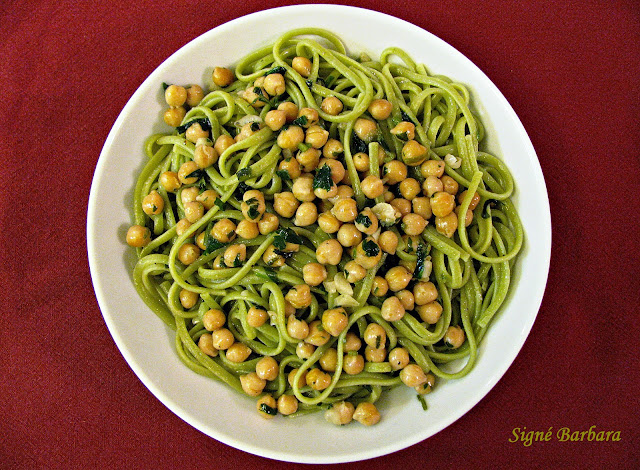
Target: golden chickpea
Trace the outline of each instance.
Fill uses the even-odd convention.
[[[414,140],[410,140],[404,144],[402,151],[402,158],[403,162],[409,166],[417,166],[424,162],[427,158],[428,154],[427,148],[422,145]]]
[[[216,256],[212,263],[212,266],[214,270],[221,269],[225,269],[226,267],[222,254],[221,254],[217,256]]]
[[[198,221],[204,214],[204,207],[201,203],[196,201],[186,203],[184,207],[185,217],[190,223],[194,223]]]
[[[190,125],[186,131],[185,136],[189,141],[195,143],[201,138],[209,138],[209,130],[204,130],[200,124],[201,123],[195,123]]]
[[[404,181],[407,177],[408,170],[406,165],[402,162],[398,160],[392,160],[384,164],[382,172],[383,176],[385,177],[388,184],[396,184]]]
[[[182,288],[179,294],[179,299],[183,307],[188,310],[195,306],[199,297],[199,294]]]
[[[336,219],[341,222],[351,222],[355,220],[358,214],[357,204],[355,200],[350,198],[345,198],[337,201],[334,206],[331,210],[331,212]]]
[[[351,353],[344,356],[343,363],[343,371],[350,375],[354,375],[358,374],[363,371],[365,363],[363,355]]]
[[[224,67],[215,67],[212,73],[212,80],[216,85],[221,87],[225,87],[231,84],[235,79],[233,72],[229,69]]]
[[[437,301],[433,301],[423,305],[419,305],[416,309],[421,319],[425,322],[429,324],[435,324],[440,319],[443,309],[443,308]]]
[[[342,258],[342,254],[343,250],[342,246],[337,239],[329,239],[324,241],[320,244],[316,250],[316,256],[318,263],[323,264],[338,265]]]
[[[204,313],[202,318],[203,326],[209,331],[214,331],[220,328],[224,325],[226,321],[226,317],[223,311],[218,309],[210,309]]]
[[[378,244],[371,238],[367,238],[356,247],[355,256],[355,262],[359,264],[366,269],[371,269],[377,265],[383,255]]]
[[[337,352],[335,348],[328,348],[325,352],[320,358],[318,362],[319,362],[322,369],[327,372],[335,372],[337,367]]]
[[[331,382],[331,376],[318,368],[314,368],[309,371],[306,376],[306,384],[314,390],[324,390],[330,386]]]
[[[409,141],[415,139],[415,125],[411,122],[406,121],[402,121],[389,131],[391,134],[404,141]]]
[[[312,66],[311,62],[308,58],[301,56],[295,56],[292,61],[292,68],[302,76],[302,77],[307,78],[311,73]]]
[[[351,332],[348,332],[345,337],[344,350],[346,352],[356,352],[362,347],[362,342],[360,338],[355,334]]]
[[[298,109],[297,105],[291,102],[286,101],[278,104],[277,110],[283,111],[286,116],[286,122],[289,123],[296,119],[298,115]]]
[[[411,202],[406,199],[402,198],[394,198],[389,204],[396,209],[400,214],[401,217],[403,217],[410,213],[411,213],[412,206]]]
[[[274,194],[274,198],[273,207],[276,212],[282,217],[291,218],[295,213],[299,205],[298,201],[295,197],[293,193],[287,191],[283,192]]]
[[[321,264],[317,263],[307,263],[303,268],[303,278],[306,283],[311,286],[316,286],[322,283],[327,277],[327,271],[325,267]]]
[[[369,426],[377,424],[381,418],[380,414],[376,407],[373,403],[365,402],[361,402],[356,408],[352,419],[366,426]]]
[[[286,416],[295,413],[298,409],[298,400],[294,395],[284,394],[278,398],[277,403],[277,409],[281,414]]]
[[[243,263],[246,259],[246,245],[242,244],[235,244],[228,247],[225,251],[223,256],[224,262],[227,267],[241,267]]]
[[[298,200],[302,202],[310,202],[314,200],[315,196],[313,190],[313,176],[309,174],[304,174],[293,181],[292,190],[293,194],[296,198]]]
[[[402,347],[396,347],[389,352],[388,359],[392,369],[395,371],[402,369],[409,364],[410,358],[408,350]]]
[[[168,192],[174,192],[181,187],[181,183],[178,177],[178,173],[171,171],[167,171],[160,174],[159,181],[163,188]]]
[[[258,396],[263,390],[266,384],[265,380],[259,378],[255,372],[251,372],[240,376],[240,380],[242,388],[245,393],[250,396]]]
[[[338,191],[336,197],[336,198],[340,199],[349,198],[353,198],[354,194],[353,190],[350,186],[344,185],[339,185],[338,187]]]
[[[430,202],[433,215],[437,217],[443,217],[450,214],[453,210],[455,206],[455,200],[454,196],[444,191],[441,191],[436,193],[431,197]]]
[[[352,247],[358,245],[362,240],[362,233],[357,229],[355,225],[351,224],[343,224],[338,231],[337,235],[337,239],[343,247]]]
[[[330,167],[332,179],[335,184],[338,184],[342,179],[343,181],[346,171],[342,163],[335,159],[330,159],[322,158],[318,164],[318,168],[321,168],[326,165]]]
[[[304,202],[297,208],[294,220],[294,225],[301,227],[305,227],[311,225],[315,223],[318,217],[316,205],[312,202]]]
[[[372,283],[371,294],[377,297],[382,297],[386,295],[388,291],[389,287],[387,282],[385,278],[379,276],[375,276]]]
[[[431,392],[436,380],[434,375],[430,373],[428,373],[427,375],[426,373],[427,380],[422,384],[416,387],[415,388],[416,392],[421,395],[427,394]]]
[[[126,236],[126,241],[128,245],[134,247],[139,248],[148,245],[151,240],[150,235],[151,237],[150,231],[148,228],[138,225],[132,225],[128,230]]]
[[[188,220],[184,219],[180,219],[176,224],[176,232],[178,236],[182,235],[185,231],[189,229],[189,227],[192,225]]]
[[[363,279],[366,275],[366,269],[359,264],[354,261],[350,261],[345,264],[345,270],[346,280],[350,283],[354,283],[359,281]]]
[[[449,238],[453,237],[458,227],[458,217],[456,213],[452,212],[447,215],[442,217],[436,216],[435,219],[435,226],[437,231],[442,234]]]
[[[329,212],[325,212],[320,214],[318,218],[317,222],[320,228],[326,233],[334,233],[338,231],[341,225],[341,223],[334,215]]]
[[[293,339],[303,340],[307,338],[309,334],[309,327],[306,321],[296,318],[295,315],[291,315],[288,317],[287,328],[287,332]]]
[[[226,354],[226,358],[230,361],[234,363],[242,363],[251,355],[252,351],[249,347],[244,344],[240,342],[236,342],[227,349]]]
[[[402,368],[400,373],[400,377],[402,382],[409,387],[414,387],[418,386],[422,384],[427,381],[426,375],[424,371],[421,367],[416,364],[409,364]]]
[[[384,184],[380,178],[374,175],[368,175],[361,183],[361,188],[366,197],[373,199],[382,195],[384,191]]]
[[[199,189],[194,186],[190,187],[184,188],[180,191],[180,199],[184,207],[188,203],[196,201],[199,194]]]
[[[266,419],[273,419],[277,413],[277,405],[276,401],[271,394],[266,394],[258,399],[256,404],[256,408],[260,416]]]
[[[339,140],[330,138],[327,141],[323,148],[323,153],[322,153],[324,157],[330,159],[334,159],[341,155],[344,151],[344,146]]]
[[[180,168],[178,172],[178,178],[182,184],[193,184],[198,180],[198,176],[190,176],[199,169],[197,165],[194,161],[188,161],[183,163]]]
[[[337,308],[325,310],[322,316],[322,326],[327,332],[333,336],[337,336],[347,327],[348,323],[348,318],[346,312],[342,307]]]
[[[427,304],[436,300],[439,294],[437,288],[434,283],[430,282],[418,282],[414,285],[413,292],[415,303],[420,306]]]
[[[448,193],[455,196],[457,193],[459,188],[459,184],[454,179],[447,175],[443,175],[441,179],[443,186],[443,190]]]
[[[380,348],[376,348],[371,346],[366,346],[365,351],[365,358],[367,362],[376,363],[380,363],[385,361],[387,355],[387,351],[385,347]]]
[[[238,236],[244,239],[254,239],[259,235],[258,224],[255,222],[244,219],[238,223],[237,227],[235,231]]]
[[[366,344],[374,348],[378,349],[384,347],[386,340],[386,332],[382,326],[377,323],[369,323],[366,328],[363,337]]]
[[[449,326],[445,335],[443,339],[445,344],[449,347],[455,349],[459,348],[464,343],[465,339],[465,334],[463,329],[458,326]]]
[[[235,139],[236,142],[240,142],[250,137],[258,132],[262,128],[262,124],[257,122],[248,122],[241,127],[240,130],[236,136]]]
[[[318,149],[314,148],[310,148],[303,151],[299,151],[296,155],[296,159],[304,171],[308,173],[318,168],[321,153]]]
[[[429,222],[421,216],[417,214],[413,213],[409,213],[403,217],[402,222],[402,226],[403,230],[407,235],[412,236],[418,236],[423,232]]]
[[[381,310],[381,314],[384,319],[391,322],[399,320],[405,315],[405,311],[404,307],[400,301],[397,297],[393,296],[386,299],[383,303]]]
[[[383,231],[380,235],[378,242],[382,251],[391,254],[395,254],[398,244],[398,237],[394,232],[390,231]]]
[[[269,381],[275,380],[278,376],[279,372],[279,364],[274,358],[269,356],[265,356],[260,359],[256,364],[256,373],[259,378],[264,380]]]
[[[297,344],[296,349],[296,354],[299,358],[304,359],[308,359],[315,351],[316,347],[303,341],[301,341]]]
[[[446,166],[444,161],[432,160],[428,160],[421,164],[420,172],[422,176],[426,178],[432,176],[439,178],[444,175],[445,166]]]
[[[480,196],[476,191],[471,199],[469,206],[469,210],[474,210],[477,206],[480,201]],[[458,195],[458,201],[461,205],[467,195],[469,190],[465,190]]]
[[[211,334],[207,333],[202,334],[198,340],[198,346],[200,350],[209,356],[214,357],[219,354],[218,350],[213,347]]]
[[[241,95],[252,107],[257,108],[261,108],[265,106],[268,95],[260,85],[261,81],[260,82],[258,78],[254,83],[247,86],[247,87]]]
[[[234,344],[235,340],[232,332],[226,328],[220,328],[211,332],[212,337],[213,345],[217,350],[226,350]]]
[[[178,258],[183,264],[187,265],[191,264],[196,261],[196,260],[200,255],[200,249],[195,245],[190,243],[186,243],[179,248],[178,254]]]
[[[269,318],[268,313],[264,310],[256,307],[252,307],[248,310],[246,319],[248,324],[252,327],[258,328],[264,325]]]
[[[427,221],[432,215],[431,207],[429,198],[423,197],[415,197],[412,201],[412,208],[414,213],[419,215]]]
[[[184,87],[176,85],[171,85],[166,88],[165,93],[165,99],[166,103],[170,106],[175,107],[183,106],[187,99],[187,91]]]
[[[197,236],[195,240],[198,247],[203,250],[206,250],[205,237],[205,233],[204,231],[197,235]]]
[[[341,402],[335,403],[328,409],[325,412],[324,416],[327,421],[332,424],[337,425],[345,425],[349,423],[353,420],[353,415],[355,410],[354,405],[348,402],[342,401]]]
[[[148,195],[143,198],[142,203],[142,208],[144,213],[150,216],[159,214],[163,211],[164,207],[164,201],[162,197],[157,191],[153,190]]]
[[[278,229],[279,225],[279,221],[278,217],[274,214],[269,213],[265,213],[262,217],[257,223],[260,234],[265,235],[269,234]]]
[[[407,178],[400,182],[399,187],[400,192],[403,197],[404,198],[411,201],[420,194],[421,190],[420,183],[416,180],[412,178]]]
[[[186,103],[191,107],[195,107],[201,102],[204,97],[204,90],[198,85],[192,85],[186,90],[187,94]]]
[[[326,143],[330,133],[320,126],[314,125],[308,128],[305,135],[305,143],[310,145],[314,148],[319,149],[323,147]]]
[[[288,377],[288,382],[291,387],[294,387],[294,383],[295,377],[298,372],[299,368],[294,368],[289,372]],[[306,384],[306,376],[308,372],[307,371],[303,371],[300,376],[296,384],[295,385],[299,388],[303,388]]]
[[[186,111],[184,107],[177,107],[175,108],[170,108],[166,110],[163,116],[165,123],[170,126],[175,127],[180,126],[186,114]]]
[[[370,162],[369,156],[364,152],[360,152],[353,155],[353,162],[355,167],[357,171],[361,172],[365,172],[369,170],[369,166]]]
[[[413,310],[415,305],[414,295],[411,291],[407,290],[402,290],[398,292],[397,291],[396,296],[401,302],[406,311]]]
[[[221,219],[215,223],[210,231],[210,235],[219,241],[223,243],[227,243],[231,241],[235,238],[236,234],[235,235],[236,225],[229,219]]]
[[[279,164],[279,170],[283,170],[287,172],[291,180],[293,181],[300,177],[301,173],[300,165],[297,159],[293,158],[282,160]]]
[[[310,287],[306,284],[303,284],[294,286],[289,290],[285,296],[286,300],[291,303],[291,305],[297,309],[302,309],[308,307],[312,302],[312,295],[310,291]]]
[[[316,125],[319,121],[319,116],[318,111],[312,108],[304,107],[306,108],[301,108],[298,112],[298,118],[302,118],[302,117],[306,118],[306,123],[301,126],[305,128],[310,128]]]
[[[306,342],[315,346],[322,346],[330,340],[331,336],[322,326],[321,321],[317,320],[312,322],[309,326],[309,335],[303,340]]]
[[[199,145],[195,148],[193,160],[199,168],[203,169],[208,167],[214,164],[217,160],[219,156],[213,147],[209,145]]]
[[[373,235],[377,231],[379,226],[377,217],[370,208],[366,208],[355,218],[355,225],[358,230],[363,233],[367,235]]]
[[[343,104],[340,99],[334,96],[331,96],[324,98],[321,104],[321,108],[325,113],[329,115],[334,116],[338,115],[343,109]]]
[[[401,266],[395,266],[389,269],[385,275],[385,279],[387,280],[389,287],[393,292],[397,292],[402,290],[406,288],[409,284],[412,278],[412,273],[408,271],[405,267]]]
[[[284,111],[278,110],[271,110],[267,112],[264,118],[265,125],[273,131],[277,131],[281,129],[285,125],[286,121],[286,115]]]
[[[282,74],[277,73],[273,73],[265,76],[263,85],[266,92],[271,96],[278,96],[282,95],[285,91],[285,80]]]
[[[365,118],[358,118],[354,124],[353,128],[354,132],[360,139],[366,143],[373,141],[377,137],[378,131],[377,126],[375,122],[369,119]]]
[[[369,104],[368,110],[372,117],[377,120],[383,120],[387,119],[390,115],[392,110],[392,103],[385,99],[375,99]]]
[[[214,190],[208,189],[197,195],[195,200],[202,204],[205,210],[211,209],[215,205],[216,199],[220,196]]]
[[[235,144],[235,139],[230,136],[225,134],[221,134],[216,140],[215,145],[214,143],[214,148],[219,155],[221,155],[230,147]]]
[[[277,141],[278,146],[284,149],[292,150],[296,150],[299,144],[303,142],[305,136],[304,131],[301,127],[293,125],[283,130],[278,134]]]
[[[465,217],[465,227],[467,227],[472,223],[473,219],[473,213],[469,208],[466,212]],[[456,217],[459,219],[460,215],[460,210],[461,206],[457,206],[454,211]],[[459,226],[459,220],[457,225],[455,226]]]

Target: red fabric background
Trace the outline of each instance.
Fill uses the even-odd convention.
[[[640,4],[633,0],[432,1],[408,0],[398,2],[357,1],[353,5],[376,9],[409,21],[443,38],[476,63],[499,87],[519,115],[536,148],[549,190],[554,230],[552,260],[548,286],[539,316],[521,353],[496,387],[469,413],[434,437],[392,455],[350,465],[353,469],[403,468],[640,468],[638,397],[640,275],[638,221],[640,185],[640,86]],[[0,15],[0,314],[0,468],[226,468],[283,469],[293,466],[243,453],[199,433],[166,409],[139,381],[120,355],[101,317],[89,275],[85,237],[86,207],[94,168],[105,138],[121,109],[146,76],[177,48],[213,27],[244,14],[284,4],[272,0],[163,2],[149,0],[104,2],[45,0],[3,0]],[[585,442],[509,443],[513,428],[586,430],[594,424],[597,430],[621,431],[621,442]]]

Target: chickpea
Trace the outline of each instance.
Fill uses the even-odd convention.
[[[150,231],[148,228],[138,225],[132,225],[128,230],[126,236],[126,241],[128,245],[134,247],[138,248],[146,246],[151,240],[150,235],[151,237]]]
[[[459,184],[454,179],[447,175],[443,175],[441,179],[443,186],[443,190],[448,193],[455,196],[457,193],[459,188]]]
[[[186,114],[186,111],[184,107],[180,106],[181,107],[170,108],[165,111],[163,118],[166,124],[173,127],[178,127],[182,122]]]
[[[220,328],[211,332],[212,337],[213,345],[217,350],[225,350],[229,348],[235,341],[235,339],[232,332],[226,328]]]
[[[338,231],[337,235],[337,239],[343,247],[352,247],[358,245],[362,240],[362,233],[357,229],[355,225],[351,224],[343,224]]]
[[[309,371],[306,376],[306,384],[314,390],[324,390],[330,386],[331,382],[331,376],[318,368],[314,368]]]
[[[322,316],[322,325],[325,331],[326,331],[333,336],[337,336],[347,327],[348,323],[348,318],[346,312],[342,307],[337,308],[325,310]]]
[[[328,409],[325,412],[324,416],[327,421],[332,424],[337,425],[344,425],[349,423],[352,421],[355,408],[353,404],[348,402],[342,401],[341,402],[335,403]]]
[[[195,306],[199,297],[199,294],[182,288],[179,294],[179,299],[183,307],[188,310]]]
[[[295,413],[298,409],[298,400],[294,395],[284,394],[278,398],[277,403],[277,409],[281,414],[286,416]]]
[[[224,262],[227,267],[241,267],[243,262],[246,260],[246,245],[242,244],[235,244],[228,247],[225,251],[223,256]]]
[[[391,322],[399,320],[405,315],[405,311],[404,307],[400,301],[397,297],[393,296],[386,299],[383,303],[381,310],[381,314],[384,319]]]
[[[394,232],[390,231],[383,231],[380,235],[378,242],[382,251],[391,254],[395,254],[398,244],[398,237]]]
[[[294,383],[295,377],[298,372],[299,368],[294,368],[289,372],[288,377],[288,381],[289,385],[293,388],[294,387]],[[306,384],[306,376],[308,372],[307,371],[303,371],[300,376],[297,383],[295,385],[299,388],[303,388]]]
[[[433,301],[427,303],[423,305],[419,305],[416,309],[421,319],[425,322],[429,324],[433,324],[437,323],[441,316],[443,308],[437,301]]]
[[[420,183],[416,180],[412,178],[407,178],[400,182],[399,187],[400,192],[403,197],[404,198],[411,201],[420,194],[421,188]]]
[[[408,253],[416,253],[420,243],[420,238],[415,236],[410,236],[406,234],[402,236],[403,244],[405,248],[404,250]]]
[[[373,235],[377,231],[379,226],[377,217],[370,208],[365,208],[358,216],[355,220],[355,225],[358,230],[363,233],[369,235]]]
[[[469,210],[473,211],[477,206],[480,200],[480,195],[476,191],[471,199],[469,206]],[[465,190],[458,195],[458,201],[461,205],[468,193],[468,190]]]
[[[316,256],[318,263],[323,264],[338,265],[341,260],[342,256],[343,249],[341,245],[338,240],[334,239],[329,239],[324,241],[320,244],[316,250]]]
[[[328,342],[331,337],[330,333],[325,330],[322,326],[321,321],[317,320],[312,322],[309,326],[309,335],[303,340],[306,342],[315,346],[322,346]]]
[[[237,227],[235,231],[238,236],[244,239],[254,239],[259,235],[258,224],[255,222],[244,219],[238,223]]]
[[[314,148],[319,149],[323,147],[326,143],[329,136],[329,132],[325,130],[325,129],[318,125],[313,125],[308,128],[305,135],[305,143],[310,145]]]
[[[406,311],[413,310],[415,306],[415,302],[414,295],[411,291],[407,290],[402,290],[398,292],[397,291],[396,296],[401,302]]]
[[[403,217],[402,222],[402,226],[403,230],[407,235],[412,236],[418,236],[423,232],[429,222],[421,216],[417,214],[413,213],[409,213]]]
[[[337,201],[331,211],[331,212],[336,219],[341,222],[351,222],[355,220],[357,216],[358,212],[357,205],[355,200],[350,198],[345,198]]]
[[[305,117],[307,122],[302,127],[309,129],[314,126],[319,122],[319,116],[318,111],[312,108],[304,107],[306,108],[301,108],[298,112],[298,118]]]
[[[274,194],[274,198],[273,207],[276,212],[282,217],[291,218],[295,213],[299,205],[298,201],[295,197],[293,193],[287,191],[283,192]]]
[[[402,121],[389,131],[391,134],[404,141],[409,141],[415,139],[415,125],[411,122],[406,121]]]
[[[308,173],[318,168],[321,152],[317,149],[312,147],[308,149],[303,151],[299,151],[296,155],[296,159],[304,171]]]
[[[263,86],[266,92],[271,96],[278,96],[282,95],[285,91],[285,80],[282,74],[276,73],[272,73],[265,77]]]
[[[396,184],[404,181],[407,177],[408,172],[407,167],[404,163],[398,160],[392,160],[384,164],[382,172],[383,175],[386,179],[388,184]]]
[[[364,340],[367,345],[377,349],[384,347],[386,340],[386,332],[382,326],[377,323],[369,323],[366,328],[363,336]]]
[[[159,182],[162,187],[168,192],[174,192],[181,187],[181,183],[178,177],[178,173],[171,171],[166,171],[161,174],[159,178]]]
[[[412,208],[414,213],[421,216],[427,221],[432,215],[431,207],[429,198],[423,197],[415,197],[412,201]]]
[[[363,279],[366,275],[366,269],[359,264],[354,261],[350,261],[345,264],[345,270],[346,280],[351,283],[357,282]]]
[[[273,419],[277,413],[277,405],[276,401],[271,394],[266,394],[258,399],[256,404],[256,408],[260,416],[266,419]]]
[[[412,273],[408,271],[405,267],[401,266],[393,266],[385,275],[385,279],[387,280],[389,287],[393,292],[397,292],[402,290],[406,288],[409,284],[412,278]]]
[[[165,100],[168,105],[172,107],[179,107],[184,105],[187,99],[187,91],[184,87],[176,85],[171,85],[166,88],[165,93]]]
[[[417,166],[424,162],[427,158],[428,154],[427,148],[422,145],[414,140],[410,140],[404,144],[402,151],[402,158],[403,162],[409,166]]]
[[[192,224],[189,221],[185,219],[180,219],[176,224],[176,232],[178,236],[182,235],[185,231],[189,229]]]
[[[256,307],[251,307],[247,313],[246,320],[250,327],[259,328],[265,324],[269,317],[268,313],[264,310]]]
[[[335,372],[337,367],[337,352],[335,348],[330,348],[325,351],[325,353],[320,357],[319,362],[322,369],[327,372]]]
[[[204,96],[204,92],[202,88],[198,85],[192,85],[186,90],[187,94],[186,103],[191,107],[195,107],[200,103]]]
[[[303,341],[301,341],[297,344],[296,349],[296,354],[299,358],[304,359],[308,359],[315,351],[316,347],[311,344],[306,343]]]
[[[458,217],[456,213],[452,212],[447,215],[443,217],[436,216],[435,221],[435,226],[437,231],[442,234],[449,238],[453,236],[456,231],[458,227]]]
[[[402,382],[409,387],[415,387],[425,383],[427,379],[424,371],[419,365],[415,364],[409,364],[402,368],[400,373],[400,377]]]
[[[465,339],[465,334],[463,329],[458,326],[449,326],[445,335],[443,339],[445,344],[449,347],[455,349],[459,348],[464,343]]]
[[[429,373],[427,375],[426,373],[427,380],[422,384],[416,387],[415,388],[416,392],[421,395],[427,394],[431,392],[432,388],[435,384],[435,377],[433,374]]]
[[[338,115],[343,109],[343,104],[340,99],[334,96],[331,96],[324,98],[321,104],[321,108],[325,113],[329,115],[334,116]]]
[[[230,147],[235,144],[235,139],[230,136],[225,134],[221,134],[215,141],[214,148],[219,155],[221,155]]]
[[[197,142],[201,138],[209,138],[209,130],[204,130],[200,124],[196,122],[196,123],[190,125],[185,134],[186,139],[193,143]]]
[[[370,119],[364,118],[358,118],[355,122],[353,128],[354,132],[360,139],[366,143],[370,143],[372,141],[376,138],[378,133],[378,129],[376,123]]]
[[[326,233],[334,233],[338,231],[341,225],[341,223],[334,215],[329,212],[325,212],[320,214],[318,218],[317,222],[320,228]]]
[[[250,396],[258,396],[263,390],[266,384],[265,380],[259,378],[255,372],[251,372],[240,376],[240,380],[242,388],[245,393]]]
[[[204,214],[204,207],[201,203],[196,201],[186,203],[184,207],[185,217],[190,223],[194,223],[198,221]]]
[[[378,244],[371,238],[367,238],[356,247],[355,256],[355,261],[366,269],[371,269],[376,266],[382,257],[382,253]]]
[[[303,268],[303,278],[306,283],[311,286],[316,286],[322,283],[327,277],[327,271],[325,267],[321,264],[317,263],[307,263]]]
[[[293,181],[300,177],[301,173],[300,165],[297,159],[293,158],[282,160],[279,164],[279,170],[287,171],[291,180]]]
[[[200,255],[200,249],[195,245],[190,243],[186,243],[179,248],[178,254],[178,258],[183,264],[187,265],[191,264],[196,261],[196,260]]]
[[[237,142],[240,142],[250,137],[258,132],[262,127],[262,123],[254,122],[248,122],[241,127],[239,131],[234,140]]]
[[[387,119],[390,115],[392,110],[392,103],[385,99],[375,99],[369,104],[368,110],[372,117],[377,120],[383,120]]]
[[[240,342],[236,342],[227,349],[226,354],[226,358],[230,361],[234,363],[242,363],[251,355],[252,351],[249,347],[244,344]]]
[[[327,141],[323,148],[323,157],[330,159],[334,159],[341,155],[344,151],[344,146],[339,140],[330,138]]]
[[[354,165],[357,171],[361,172],[365,172],[369,170],[370,160],[367,154],[363,152],[359,152],[354,155],[353,158]]]
[[[153,190],[148,195],[143,198],[142,205],[143,212],[149,216],[154,215],[158,215],[163,211],[164,207],[164,201],[162,197],[157,191]]]
[[[364,370],[365,361],[363,356],[359,354],[350,353],[345,355],[343,361],[343,371],[350,375],[354,375],[358,374]]]
[[[365,358],[368,362],[375,363],[380,363],[385,361],[387,354],[386,348],[382,347],[383,348],[377,348],[370,346],[366,346],[365,351]]]
[[[194,186],[190,187],[184,188],[180,191],[180,198],[183,206],[191,202],[195,202],[199,193],[199,189]]]
[[[342,163],[335,159],[328,159],[324,158],[319,161],[318,168],[322,168],[325,165],[329,166],[331,170],[332,179],[334,183],[338,184],[342,179],[343,181],[346,171]]]
[[[285,299],[291,303],[296,309],[300,309],[308,307],[312,302],[312,295],[310,291],[310,287],[305,284],[301,284],[292,287],[285,296]]]
[[[278,134],[277,141],[277,145],[284,149],[292,150],[296,150],[299,144],[303,142],[304,138],[304,132],[302,128],[298,126],[293,125],[283,130]]]
[[[278,110],[271,110],[267,112],[264,118],[265,125],[270,128],[274,132],[279,130],[285,125],[286,121],[286,115],[284,111]]]
[[[292,68],[302,76],[306,79],[311,73],[312,66],[311,62],[308,58],[300,56],[295,56],[292,61]]]
[[[256,364],[256,373],[259,378],[264,380],[269,381],[275,380],[278,376],[279,372],[279,366],[276,360],[272,357],[268,356],[263,356]],[[227,355],[228,358],[228,352]]]
[[[260,234],[265,235],[269,234],[278,229],[279,225],[279,221],[278,217],[274,214],[269,213],[265,213],[262,217],[257,223]]]
[[[403,347],[396,347],[389,352],[388,359],[393,371],[401,370],[409,364],[410,358],[408,350]]]
[[[221,269],[225,269],[226,267],[222,254],[218,255],[212,262],[212,266],[214,270]]]
[[[226,321],[226,317],[223,311],[218,309],[210,309],[204,313],[202,318],[203,326],[209,331],[214,331],[220,328],[224,325]]]
[[[373,199],[382,195],[384,191],[384,184],[381,179],[374,175],[368,175],[361,183],[361,188],[366,197]]]
[[[182,184],[193,184],[198,180],[198,176],[190,176],[199,169],[197,165],[194,161],[188,161],[183,163],[180,168],[178,172],[178,176],[179,180]]]
[[[298,208],[295,215],[294,222],[295,226],[304,227],[314,224],[316,221],[318,216],[317,212],[317,208],[315,204],[311,202],[303,202]]]
[[[436,300],[439,294],[437,288],[434,283],[430,282],[418,282],[414,285],[413,292],[415,302],[418,306],[425,305]]]
[[[195,200],[202,204],[205,210],[211,209],[215,204],[216,199],[220,196],[214,190],[208,189],[197,195]]]
[[[422,176],[426,178],[432,176],[439,178],[443,176],[444,172],[446,166],[444,161],[432,160],[428,160],[421,164],[420,172]]]
[[[365,426],[369,426],[377,424],[381,418],[380,414],[376,407],[373,403],[365,402],[361,402],[356,408],[352,418]]]
[[[466,212],[465,217],[465,227],[467,227],[472,223],[473,219],[473,213],[469,208]],[[457,206],[454,211],[455,212],[455,216],[459,219],[460,215],[460,210],[461,206]],[[459,226],[459,220],[456,226],[456,227]]]
[[[314,200],[315,196],[313,190],[313,176],[309,174],[305,174],[293,180],[292,190],[293,194],[299,201],[304,202],[309,202]]]
[[[215,67],[212,73],[212,80],[214,84],[221,87],[225,87],[229,85],[233,82],[235,78],[233,72],[227,68],[221,67]]]
[[[198,341],[198,346],[200,350],[209,356],[215,357],[219,354],[218,350],[213,347],[211,334],[207,333],[201,335]]]
[[[226,219],[221,219],[214,224],[210,232],[210,235],[219,241],[223,243],[227,243],[231,241],[235,238],[236,234],[235,235],[236,225],[231,220],[224,218]]]
[[[354,194],[353,190],[350,186],[344,185],[339,185],[338,188],[338,192],[336,196],[336,198],[340,199],[353,198]]]
[[[257,78],[254,83],[247,86],[241,96],[254,108],[261,108],[265,106],[268,95],[261,86],[261,81]]]
[[[410,213],[411,213],[412,206],[411,202],[406,199],[402,198],[394,198],[389,204],[396,209],[400,213],[400,217],[403,217]]]
[[[373,280],[371,291],[372,295],[376,297],[382,297],[386,295],[388,291],[389,287],[388,283],[385,278],[379,276],[375,276]]]
[[[309,327],[306,321],[296,318],[295,315],[291,315],[288,317],[287,328],[287,332],[293,339],[303,340],[307,338],[309,334]]]
[[[298,109],[297,105],[291,102],[286,101],[278,104],[277,110],[283,111],[286,116],[286,122],[289,123],[296,119],[298,115]]]
[[[351,332],[348,332],[345,337],[344,350],[346,352],[357,352],[361,348],[362,344],[361,339],[355,334]]]
[[[200,249],[205,250],[206,250],[205,237],[205,233],[204,231],[197,235],[197,236],[195,240],[196,244]]]

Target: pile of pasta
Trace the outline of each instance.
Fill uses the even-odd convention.
[[[256,400],[257,412],[268,418],[281,414],[293,417],[322,410],[328,422],[343,425],[355,420],[368,426],[378,422],[381,415],[375,404],[383,392],[400,385],[415,389],[420,400],[441,380],[463,378],[475,365],[478,346],[509,292],[511,273],[523,242],[523,229],[511,199],[514,182],[502,160],[478,149],[486,131],[471,110],[468,88],[443,76],[434,75],[399,48],[389,47],[376,58],[349,55],[340,39],[327,30],[304,28],[289,32],[238,61],[233,69],[216,65],[207,92],[198,85],[163,84],[167,106],[164,119],[174,131],[150,136],[146,143],[147,162],[140,174],[134,191],[133,222],[126,241],[138,251],[133,280],[142,299],[175,333],[175,346],[180,359],[195,372],[221,381]],[[443,365],[454,361],[461,363],[453,372]]]

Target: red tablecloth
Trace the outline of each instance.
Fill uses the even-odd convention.
[[[477,64],[499,87],[519,115],[536,148],[549,189],[554,233],[551,272],[543,304],[530,336],[511,368],[487,397],[461,419],[433,437],[395,454],[355,464],[351,468],[640,468],[638,394],[640,277],[638,221],[640,186],[640,4],[635,0],[433,2],[409,0],[397,2],[358,1],[354,5],[380,10],[416,24],[450,43]],[[138,380],[121,356],[104,323],[93,292],[87,260],[85,236],[86,208],[94,167],[107,134],[123,106],[145,77],[178,47],[219,24],[248,13],[284,4],[276,1],[212,1],[164,2],[147,0],[102,2],[47,0],[3,0],[0,15],[0,260],[0,468],[292,468],[290,464],[272,461],[241,452],[201,434],[166,409]],[[557,438],[528,446],[510,441],[514,427],[529,430],[568,427],[571,431],[620,431],[618,442],[560,442]]]

